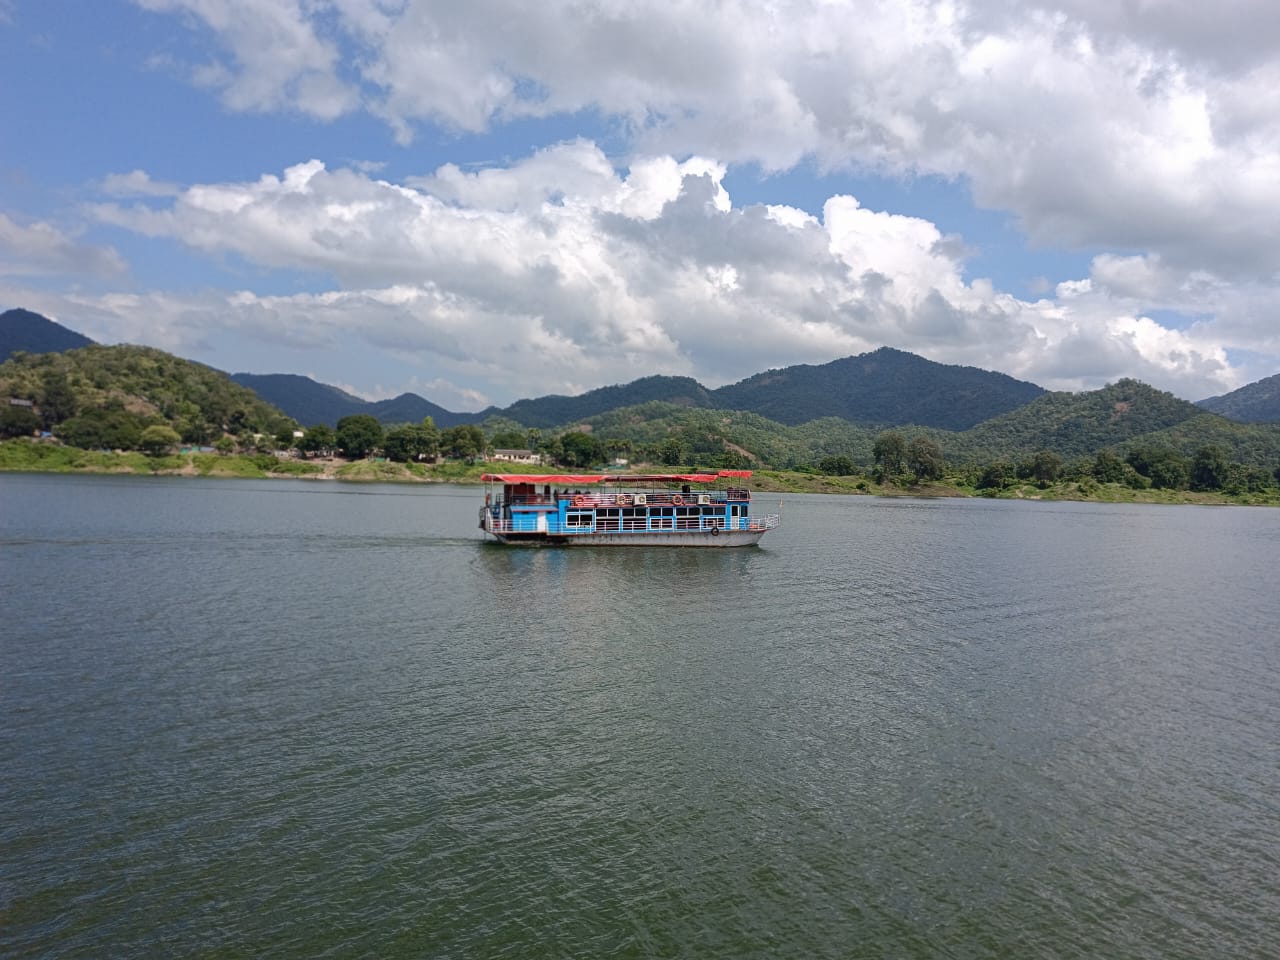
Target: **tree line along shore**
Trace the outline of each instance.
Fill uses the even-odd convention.
[[[1280,505],[1280,483],[1242,482],[1238,474],[1233,479],[1231,466],[1212,458],[1191,468],[1225,471],[1218,485],[1182,483],[1156,486],[1133,466],[1112,455],[1087,463],[1064,464],[1050,456],[1017,465],[1001,464],[951,471],[942,463],[924,463],[905,455],[895,472],[892,459],[865,471],[841,459],[822,468],[755,469],[750,486],[758,493],[800,493],[924,497],[983,497],[1009,499],[1092,501],[1099,502]],[[536,472],[548,466],[491,461],[479,456],[422,460],[397,460],[375,455],[353,458],[329,455],[331,451],[295,456],[274,452],[91,450],[27,438],[0,440],[0,472],[265,479],[284,478],[347,482],[478,484],[484,472]],[[628,467],[645,472],[705,469],[702,465],[639,462]]]

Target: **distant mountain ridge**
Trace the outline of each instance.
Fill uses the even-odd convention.
[[[940,364],[900,350],[884,347],[869,353],[839,359],[820,366],[800,365],[761,373],[733,385],[711,391],[712,405],[718,408],[749,411],[792,426],[830,415],[858,424],[919,425],[959,431],[1023,406],[1046,392],[1038,385],[974,367]]]
[[[305,426],[318,423],[334,424],[353,412],[371,414],[385,424],[420,421],[429,415],[442,428],[502,417],[530,428],[549,429],[582,422],[619,409],[660,402],[691,408],[731,410],[755,414],[789,427],[833,417],[858,425],[880,427],[913,426],[962,432],[981,424],[988,433],[1036,431],[1015,414],[1042,398],[1052,398],[1030,411],[1032,419],[1060,416],[1070,394],[1048,394],[1035,384],[974,367],[941,364],[887,347],[820,365],[799,365],[766,371],[724,387],[709,389],[690,377],[651,376],[573,396],[550,395],[520,400],[505,408],[490,407],[475,413],[455,413],[412,393],[374,403],[301,375],[239,373],[230,377]],[[1134,383],[1167,399],[1153,405],[1165,411],[1165,427],[1192,420],[1194,411],[1206,410],[1242,423],[1280,423],[1280,377],[1280,373],[1228,394],[1199,401],[1195,407],[1132,380],[1079,396],[1110,403],[1109,390],[1131,390]],[[16,351],[53,354],[94,344],[92,340],[30,310],[12,309],[0,314],[0,362]],[[1075,446],[1081,426],[1064,423],[1055,427],[1042,423],[1043,443]],[[981,431],[972,438],[980,446]]]
[[[451,412],[412,393],[405,393],[390,399],[374,402],[365,400],[333,386],[320,383],[308,377],[292,374],[264,374],[237,373],[230,376],[233,381],[252,390],[264,400],[280,409],[304,426],[323,424],[334,426],[345,416],[356,414],[372,415],[383,423],[418,423],[430,415],[438,427],[443,428],[476,421],[477,415]]]
[[[831,416],[859,424],[891,426],[911,424],[956,431],[1018,408],[1045,393],[1042,387],[1001,374],[970,367],[941,364],[888,347],[818,366],[800,365],[764,372],[732,385],[710,390],[691,377],[649,376],[625,384],[598,388],[576,396],[551,395],[518,401],[505,408],[491,407],[474,414],[453,413],[411,394],[374,404],[301,376],[233,374],[234,380],[253,389],[301,423],[333,423],[351,413],[370,413],[385,423],[418,421],[429,414],[441,428],[500,416],[530,428],[548,429],[589,419],[617,409],[659,401],[694,408],[739,410],[792,426]]]
[[[517,421],[527,427],[549,428],[587,419],[612,410],[657,401],[693,407],[715,407],[714,394],[692,378],[654,375],[627,384],[598,388],[576,396],[549,395],[534,399],[520,400],[504,409],[490,408],[477,415],[481,420],[492,414]]]
[[[1223,450],[1231,461],[1271,476],[1280,460],[1280,423],[1237,423],[1133,379],[1124,379],[1095,391],[1049,393],[960,431],[919,421],[943,419],[928,404],[1010,403],[1009,390],[1040,389],[972,368],[951,367],[888,348],[824,365],[771,371],[719,390],[707,390],[691,378],[654,376],[572,397],[549,396],[470,414],[455,414],[410,393],[375,404],[302,376],[240,374],[236,380],[219,371],[148,347],[89,345],[62,351],[23,352],[0,365],[0,395],[32,401],[31,410],[46,427],[77,445],[131,448],[141,431],[162,421],[189,443],[208,443],[229,434],[271,434],[360,412],[371,413],[385,423],[416,422],[429,415],[442,427],[492,419],[489,432],[514,429],[522,422],[572,430],[580,425],[620,449],[642,450],[652,463],[665,458],[668,444],[685,463],[718,463],[730,458],[740,465],[811,466],[841,455],[863,466],[872,462],[876,437],[891,426],[908,438],[931,437],[951,463],[959,465],[1015,461],[1046,449],[1065,459],[1088,458],[1099,451],[1172,450],[1189,459],[1205,449]],[[726,408],[732,402],[751,403],[798,421],[791,425],[752,411]],[[16,325],[56,332],[51,320],[18,316]],[[284,412],[268,404],[263,393],[272,395]],[[47,337],[32,345],[43,348],[54,342]],[[977,414],[961,413],[960,423]]]
[[[18,351],[35,354],[62,352],[94,344],[93,340],[37,313],[17,307],[0,313],[0,364]]]
[[[1280,373],[1245,386],[1226,394],[1198,401],[1197,406],[1232,420],[1244,423],[1280,423]]]

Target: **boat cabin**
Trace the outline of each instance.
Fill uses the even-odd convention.
[[[751,491],[741,482],[751,475],[749,471],[721,471],[717,473],[657,475],[577,474],[540,475],[490,474],[481,478],[491,485],[482,514],[482,528],[504,540],[576,538],[600,534],[702,534],[716,537],[722,532],[756,530],[750,517]],[[501,484],[501,494],[495,494],[494,485]]]

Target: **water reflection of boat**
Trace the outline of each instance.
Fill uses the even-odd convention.
[[[752,494],[745,484],[752,472],[726,470],[715,473],[618,475],[614,474],[486,474],[481,479],[487,484],[484,505],[480,509],[480,528],[502,543],[581,545],[734,547],[754,545],[779,522],[778,514],[752,516]]]

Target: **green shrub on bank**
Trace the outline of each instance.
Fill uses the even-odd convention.
[[[462,460],[442,462],[431,466],[429,475],[432,479],[443,482],[475,483],[479,481],[481,475],[491,468],[495,472],[527,472],[522,470],[512,469],[508,470],[506,464],[501,465],[501,469],[494,465],[478,464],[472,464]],[[548,472],[553,468],[539,468]]]
[[[153,473],[152,461],[143,454],[135,452],[119,453],[108,451],[87,450],[51,443],[31,441],[24,438],[0,443],[0,470],[46,472],[124,472]]]
[[[164,456],[146,458],[150,470],[157,473],[166,472],[177,472],[183,470],[189,463],[187,456],[169,454]]]
[[[361,460],[340,466],[335,472],[336,477],[341,480],[360,481],[393,481],[406,479],[409,475],[404,465],[389,461],[375,460]]]
[[[190,459],[199,476],[253,478],[263,478],[267,475],[252,457],[226,456],[215,454],[193,454]]]
[[[270,467],[269,472],[274,475],[280,475],[298,477],[314,476],[323,472],[323,468],[318,465],[297,460],[284,460],[273,458],[276,462]]]
[[[25,439],[0,442],[0,470],[69,472],[75,469],[86,452],[53,444],[36,442]]]

